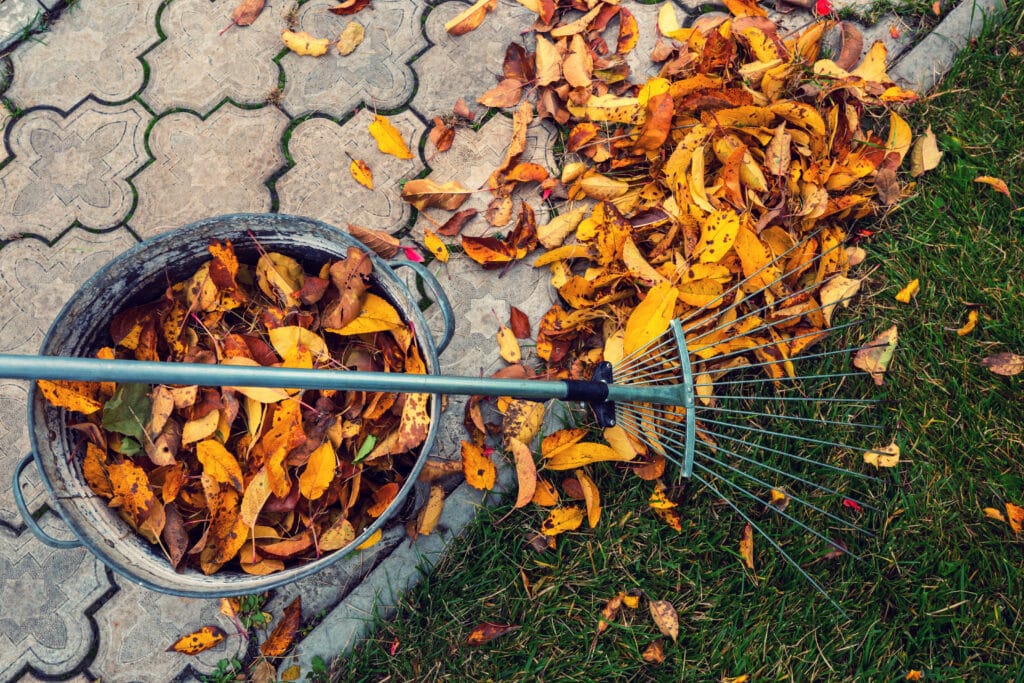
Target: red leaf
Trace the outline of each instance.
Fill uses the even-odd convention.
[[[856,502],[846,497],[843,501],[843,506],[850,508],[859,513],[863,511],[861,506]]]
[[[409,260],[417,263],[421,263],[424,261],[424,257],[417,251],[412,247],[405,246],[407,247],[402,247],[405,257]]]
[[[509,326],[512,330],[515,336],[519,339],[527,339],[531,337],[530,321],[526,314],[513,305],[510,310],[510,321]]]
[[[817,14],[821,15],[825,15],[830,14],[833,10],[830,0],[817,0],[815,6],[815,10]]]
[[[371,1],[372,0],[346,0],[327,10],[334,14],[343,16],[354,14],[369,6]]]
[[[439,235],[452,237],[458,234],[469,220],[476,216],[478,212],[477,209],[469,209],[461,210],[452,215],[437,231]]]

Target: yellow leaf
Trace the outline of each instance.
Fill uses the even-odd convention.
[[[548,517],[542,522],[541,530],[544,535],[551,537],[555,536],[567,531],[571,531],[577,529],[581,524],[584,518],[584,510],[578,506],[569,506],[552,510]]]
[[[98,384],[93,383],[79,382],[38,380],[37,386],[49,403],[57,407],[79,412],[86,416],[98,411],[104,406],[96,397]]]
[[[620,456],[632,460],[638,453],[635,443],[621,426],[617,425],[616,426],[605,428],[603,432],[603,438]]]
[[[973,331],[977,324],[979,316],[977,310],[972,309],[968,313],[968,318],[966,323],[961,328],[957,329],[958,336],[964,336],[971,333]]]
[[[299,32],[293,32],[285,29],[282,33],[282,40],[285,46],[293,52],[300,55],[318,57],[326,54],[330,42],[327,38],[319,39],[314,37],[305,31]]]
[[[627,456],[619,453],[610,447],[602,444],[588,442],[584,443],[577,443],[556,451],[554,455],[547,457],[544,465],[546,469],[558,471],[573,469],[597,462],[612,461],[629,461],[634,458],[635,454]]]
[[[550,458],[566,448],[579,442],[586,436],[588,430],[581,428],[559,430],[550,434],[543,439],[541,443],[541,455],[545,458]]]
[[[288,398],[289,394],[287,390],[279,388],[238,386],[224,387],[236,391],[247,397],[260,403],[274,403]],[[243,356],[236,356],[222,360],[222,365],[259,367],[259,363]],[[200,437],[208,436],[213,430]],[[185,428],[187,429],[190,423],[186,423]],[[190,443],[185,441],[183,436],[183,443]]]
[[[580,206],[575,209],[558,215],[546,224],[537,228],[538,239],[545,248],[552,249],[561,245],[567,236],[575,230],[588,210],[587,206]]]
[[[878,467],[894,467],[898,464],[900,456],[900,448],[894,441],[890,445],[867,451],[863,455],[864,463]]]
[[[622,245],[622,260],[631,275],[635,278],[648,284],[654,284],[667,282],[666,278],[659,273],[656,269],[647,262],[642,253],[633,240],[627,235]]]
[[[875,383],[880,386],[884,384],[884,376],[887,371],[895,351],[898,341],[898,333],[897,326],[893,325],[877,337],[868,345],[858,350],[853,361],[854,366],[870,374]]]
[[[773,258],[768,248],[754,232],[741,226],[737,231],[733,246],[740,259],[744,277],[744,291],[752,292],[776,283],[782,273],[778,265],[772,265]]]
[[[226,634],[219,626],[209,625],[182,637],[166,651],[171,652],[177,652],[191,656],[196,655],[219,644],[224,641]]]
[[[497,337],[499,348],[499,352],[502,358],[509,363],[515,364],[520,362],[521,358],[521,350],[518,342],[512,330],[505,325],[501,325],[498,330]]]
[[[670,637],[675,641],[677,640],[679,628],[677,611],[669,601],[663,600],[650,601],[649,605],[651,616],[659,630],[662,634]]]
[[[531,502],[542,507],[553,507],[559,503],[559,495],[557,490],[552,483],[542,478],[538,477],[535,492]]]
[[[670,322],[675,316],[675,306],[680,292],[668,282],[662,282],[651,288],[643,300],[633,309],[626,323],[623,345],[623,352],[627,356],[657,338],[669,329]]]
[[[428,229],[424,229],[424,245],[440,262],[447,263],[449,259],[449,251],[447,247],[437,234]]]
[[[373,190],[373,178],[372,171],[365,161],[358,159],[352,159],[349,169],[352,176],[358,183],[369,189]]]
[[[530,444],[540,429],[544,416],[544,404],[536,401],[513,399],[508,404],[504,411],[502,423],[502,430],[506,438],[515,438],[526,444]]]
[[[443,487],[431,484],[427,503],[420,512],[418,516],[416,530],[418,534],[425,535],[429,535],[436,527],[444,508],[445,494]]]
[[[750,677],[747,673],[742,675],[733,677],[722,677],[721,682],[719,683],[748,683]]]
[[[608,121],[622,123],[636,123],[641,109],[638,99],[634,97],[620,97],[610,94],[591,96],[584,105],[575,105],[570,101],[566,106],[574,116],[595,122]]]
[[[658,480],[649,499],[649,506],[656,511],[661,510],[669,510],[678,506],[668,498],[664,485]]]
[[[346,56],[352,53],[364,39],[365,33],[364,27],[356,21],[351,21],[343,30],[338,39],[336,47],[338,51],[342,56]]]
[[[295,359],[299,354],[300,347],[305,349],[312,353],[319,362],[329,359],[329,353],[324,340],[320,335],[306,328],[295,325],[272,328],[268,332],[268,337],[272,346],[285,362]]]
[[[346,546],[354,540],[356,535],[354,528],[350,522],[344,518],[339,518],[325,531],[321,535],[318,539],[318,546],[321,550],[328,551],[336,550]]]
[[[441,208],[446,210],[453,211],[463,204],[473,191],[465,189],[458,181],[451,181],[441,184],[428,178],[409,180],[403,185],[401,194],[402,198],[420,210],[427,208]]]
[[[266,467],[262,467],[250,481],[246,488],[241,501],[239,518],[245,526],[253,528],[264,505],[271,495],[270,481]]]
[[[487,13],[494,9],[497,4],[497,0],[477,0],[477,2],[467,8],[447,22],[445,24],[445,29],[449,34],[458,36],[470,32],[479,26],[483,21]]]
[[[218,482],[228,484],[241,493],[243,489],[241,468],[237,460],[220,442],[213,439],[206,439],[196,444],[196,456],[203,467],[203,474],[208,475]]]
[[[518,494],[514,508],[523,507],[533,499],[537,489],[537,475],[536,468],[532,453],[527,445],[515,438],[510,438],[507,445],[514,455],[518,486]]]
[[[1007,521],[1002,511],[995,508],[987,507],[983,510],[986,516],[1004,523]]]
[[[739,217],[732,209],[718,210],[710,214],[702,225],[701,238],[693,251],[693,255],[699,255],[701,263],[712,263],[720,261],[730,249],[736,239],[740,224]]]
[[[386,300],[372,293],[368,293],[358,316],[342,328],[324,328],[329,332],[343,336],[401,329],[404,325],[397,310]]]
[[[930,125],[924,134],[918,138],[911,151],[911,176],[916,177],[937,167],[942,158],[943,154],[938,148],[935,136]]]
[[[305,469],[300,476],[298,483],[301,494],[309,500],[315,500],[321,497],[327,489],[334,478],[337,465],[337,459],[333,445],[329,441],[324,443],[311,453]]]
[[[496,469],[494,464],[483,448],[467,441],[461,441],[461,448],[463,470],[466,481],[469,485],[480,490],[491,490],[496,480]]]
[[[1008,502],[1005,505],[1007,516],[1007,520],[1014,533],[1020,534],[1024,526],[1024,508]]]
[[[920,288],[919,279],[914,278],[894,296],[895,300],[902,303],[909,304],[911,300],[918,292]]]
[[[256,272],[258,285],[265,294],[285,306],[289,306],[294,303],[293,294],[301,289],[304,283],[304,272],[301,265],[293,258],[277,253],[267,253],[262,255],[257,262]]]
[[[362,551],[370,548],[378,543],[381,539],[383,535],[382,529],[378,529],[362,543],[355,549]]]
[[[608,201],[618,198],[625,194],[629,189],[629,184],[623,181],[608,177],[597,173],[593,173],[583,178],[579,181],[579,185],[584,194],[588,197],[599,200]]]
[[[214,410],[201,418],[187,421],[182,429],[182,439],[181,443],[183,446],[203,440],[212,435],[217,429],[220,418],[220,411]]]
[[[586,506],[588,523],[591,528],[595,528],[600,520],[601,510],[600,496],[598,488],[591,478],[581,471],[576,471],[576,477],[579,482],[582,489]]]
[[[754,561],[753,554],[754,550],[753,541],[753,527],[749,523],[745,525],[739,545],[739,550],[744,563],[750,570],[754,570]]]
[[[1006,182],[999,178],[988,176],[979,176],[974,179],[974,182],[979,183],[987,184],[998,192],[1007,196],[1010,197],[1010,192]]]
[[[369,126],[369,131],[376,141],[381,152],[402,159],[412,159],[413,156],[402,135],[387,118],[375,113],[374,120]]]
[[[886,146],[888,153],[897,152],[901,164],[910,147],[912,138],[912,132],[908,123],[894,112],[890,112],[890,128]]]

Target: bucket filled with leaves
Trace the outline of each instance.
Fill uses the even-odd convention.
[[[35,458],[54,505],[81,543],[117,572],[154,590],[183,595],[235,595],[270,589],[311,574],[380,539],[384,526],[401,512],[434,439],[440,405],[428,394],[108,382],[38,381],[30,394],[30,424]],[[278,215],[236,215],[205,220],[141,244],[113,260],[84,285],[59,314],[40,349],[44,355],[256,366],[363,370],[436,375],[438,348],[414,297],[392,268],[407,262],[386,262],[347,234],[314,220]],[[415,266],[444,307],[448,306],[429,273]]]

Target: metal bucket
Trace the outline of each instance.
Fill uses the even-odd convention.
[[[372,288],[391,303],[413,327],[428,373],[438,374],[438,353],[444,349],[453,334],[454,321],[449,302],[432,274],[420,265],[405,260],[386,262],[348,234],[315,220],[278,214],[239,214],[206,219],[142,243],[115,258],[87,281],[66,304],[47,333],[40,351],[41,355],[92,356],[102,346],[109,344],[108,325],[113,316],[121,310],[159,298],[169,283],[186,279],[209,257],[209,240],[231,240],[240,262],[256,263],[259,248],[295,257],[310,273],[329,260],[343,258],[351,245],[368,252],[373,263]],[[28,527],[47,545],[65,548],[83,545],[117,573],[152,590],[177,595],[203,597],[240,595],[272,589],[313,574],[342,559],[384,525],[403,506],[434,443],[441,403],[435,396],[430,401],[431,426],[400,491],[384,513],[347,546],[308,563],[262,577],[224,570],[209,576],[190,568],[178,574],[157,548],[143,539],[86,485],[82,471],[78,435],[68,427],[70,414],[49,405],[33,383],[29,396],[29,422],[33,451],[16,469],[14,485],[15,500]],[[34,458],[50,496],[50,503],[78,539],[64,542],[47,535],[32,518],[21,495],[20,475]],[[422,279],[443,314],[444,329],[438,342],[433,338],[415,297],[393,269],[410,266]]]

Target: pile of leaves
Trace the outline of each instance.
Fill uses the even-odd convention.
[[[908,156],[913,177],[935,167],[941,157],[930,131],[913,143],[911,128],[893,108],[916,98],[887,76],[885,44],[877,41],[862,57],[863,41],[855,26],[823,17],[786,36],[754,0],[725,0],[729,12],[702,16],[689,28],[681,28],[671,2],[660,9],[652,61],[661,65],[658,76],[632,83],[626,57],[638,45],[638,22],[622,3],[605,0],[519,0],[536,14],[533,52],[516,43],[507,46],[500,82],[478,99],[487,106],[514,108],[512,137],[505,158],[486,183],[494,198],[484,217],[497,229],[513,224],[504,236],[461,237],[462,252],[485,268],[505,268],[541,247],[548,249],[532,265],[548,268],[561,300],[544,315],[534,338],[544,377],[589,379],[598,361],[617,363],[666,331],[672,319],[683,319],[701,403],[715,406],[714,383],[750,365],[773,381],[796,377],[795,361],[828,335],[834,311],[856,295],[862,280],[848,277],[849,268],[863,260],[863,250],[846,244],[858,219],[893,207],[912,187],[896,175]],[[606,445],[587,440],[584,430],[565,430],[548,436],[540,446],[541,472],[527,464],[532,433],[517,433],[507,417],[500,428],[521,478],[518,506],[530,501],[555,508],[541,528],[549,537],[598,518],[601,506],[583,467],[597,461],[624,461],[645,479],[659,480],[666,467],[657,431],[636,422],[604,431]],[[557,176],[522,160],[528,126],[535,117],[551,119],[563,132],[567,161]],[[402,193],[418,210],[458,210],[469,191],[455,181],[440,185],[424,179]],[[532,182],[549,202],[562,200],[557,217],[540,226],[525,203],[513,223],[512,191]],[[895,347],[895,337],[874,343],[859,364],[879,381]],[[500,429],[481,422],[472,401],[466,422],[472,435],[463,453],[475,453],[484,435]],[[678,530],[678,516],[659,481],[650,506]],[[842,48],[835,60],[821,57],[823,36],[834,29],[841,34]],[[561,489],[586,505],[562,505],[547,475],[566,471]],[[438,233],[454,236],[464,222],[456,213]],[[502,373],[530,377],[536,373],[517,362]],[[697,425],[697,435],[713,448],[716,442]],[[467,472],[480,469],[471,455]],[[520,410],[519,401],[498,408]]]
[[[81,469],[90,488],[109,503],[132,528],[162,550],[177,571],[193,566],[210,575],[227,566],[253,574],[269,574],[344,547],[387,510],[405,481],[430,425],[429,395],[237,387],[214,387],[39,381],[39,388],[51,404],[82,414],[85,420],[71,426],[82,434],[86,445]],[[111,346],[100,349],[99,358],[254,366],[345,369],[423,374],[426,368],[414,335],[393,305],[371,290],[372,261],[364,251],[350,247],[345,258],[327,263],[311,274],[291,256],[263,251],[254,265],[239,264],[231,242],[211,242],[210,257],[189,279],[169,285],[160,299],[119,312],[110,323]]]

